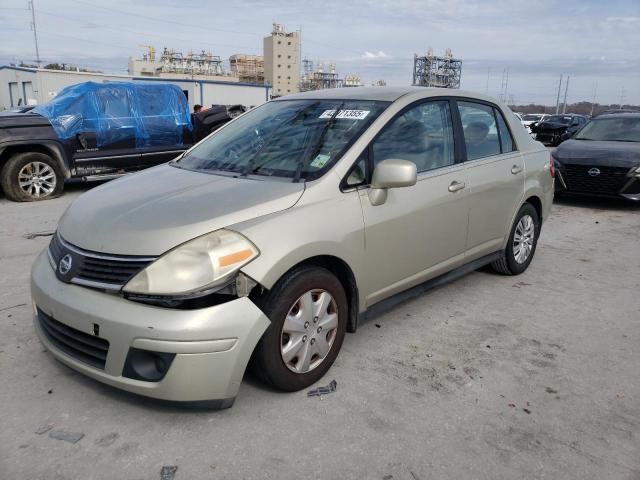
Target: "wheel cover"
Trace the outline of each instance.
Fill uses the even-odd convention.
[[[329,353],[336,339],[339,322],[337,304],[329,292],[321,289],[315,289],[306,292],[297,299],[287,313],[281,333],[281,357],[288,369],[295,373],[303,374],[312,371],[322,363]]]
[[[530,257],[533,247],[535,235],[535,224],[532,217],[529,215],[524,215],[519,221],[514,232],[512,248],[515,261],[519,264],[523,264]]]
[[[18,173],[18,184],[21,190],[29,196],[33,198],[40,198],[48,196],[55,190],[57,182],[57,177],[53,168],[44,162],[34,161],[23,166]]]

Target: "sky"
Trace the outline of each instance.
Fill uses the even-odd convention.
[[[462,88],[498,96],[502,89],[504,71],[508,69],[507,98],[519,104],[532,103],[555,105],[560,75],[570,76],[567,102],[586,101],[614,104],[640,104],[640,0],[358,0],[272,1],[254,0],[219,1],[203,0],[34,0],[40,55],[44,62],[72,63],[113,73],[126,73],[128,56],[138,57],[147,50],[141,45],[154,45],[159,52],[166,46],[183,52],[209,50],[225,59],[236,53],[262,54],[262,38],[270,33],[273,21],[284,24],[287,30],[302,30],[302,56],[316,62],[335,63],[339,75],[358,74],[367,84],[382,79],[389,85],[411,85],[414,54],[424,54],[430,46],[437,55],[451,48],[455,57],[462,59]],[[0,64],[36,61],[33,34],[30,28],[31,16],[26,0],[0,0]]]

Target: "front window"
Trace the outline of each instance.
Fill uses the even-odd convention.
[[[286,177],[294,180],[305,179],[309,180],[317,178],[326,172],[379,115],[388,106],[388,102],[346,100],[284,100],[267,103],[247,113],[196,146],[187,154],[175,163],[177,167],[212,173],[219,171],[233,172],[242,176],[255,175]]]
[[[579,140],[608,141],[640,142],[640,116],[633,118],[606,118],[594,119],[578,132],[573,138]]]

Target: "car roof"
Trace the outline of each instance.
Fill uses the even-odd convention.
[[[275,101],[298,100],[362,100],[385,101],[393,102],[406,95],[410,95],[416,98],[422,98],[442,96],[455,96],[471,98],[487,101],[494,103],[500,103],[495,99],[479,93],[455,89],[450,89],[410,86],[404,87],[348,87],[317,90],[288,95],[274,99]]]
[[[602,114],[598,115],[598,118],[604,117],[609,118],[640,118],[640,112],[624,112],[622,113],[612,113]]]

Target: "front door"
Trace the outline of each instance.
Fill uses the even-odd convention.
[[[462,264],[466,247],[468,200],[466,185],[467,181],[464,165],[457,162],[451,108],[449,100],[436,100],[412,105],[399,113],[373,141],[368,151],[369,165],[373,167],[383,159],[408,159],[417,165],[418,181],[413,187],[389,189],[386,202],[375,207],[368,199],[368,189],[363,189],[360,196],[365,226],[366,279],[362,289],[369,305],[445,272]]]

